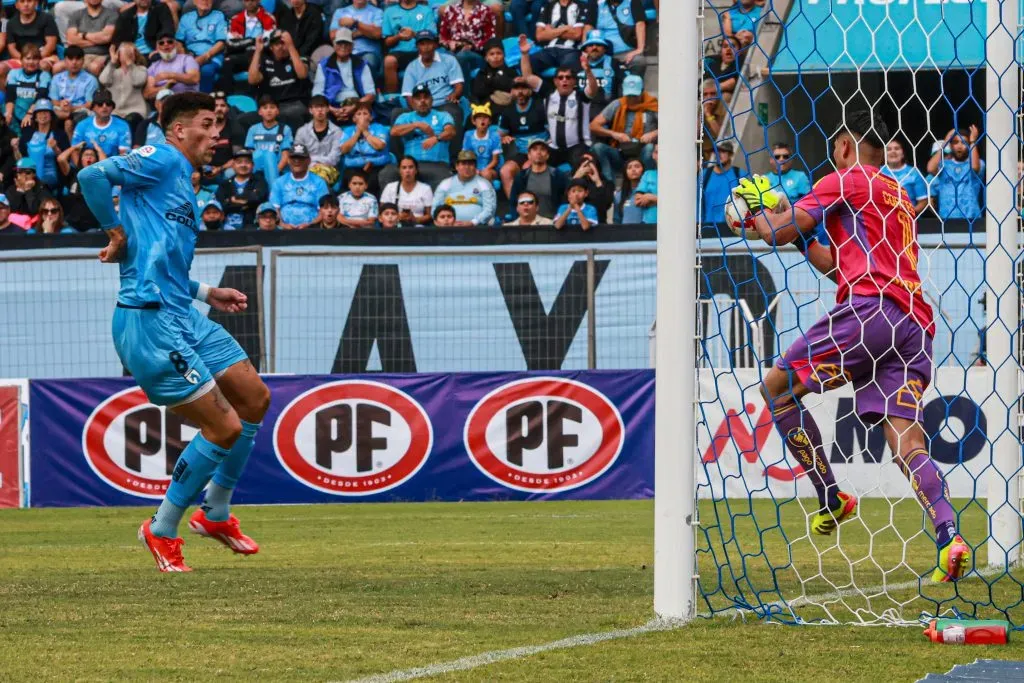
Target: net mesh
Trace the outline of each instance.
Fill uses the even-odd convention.
[[[702,92],[704,169],[700,176],[702,223],[697,415],[698,483],[697,569],[699,594],[706,615],[745,613],[788,623],[909,624],[934,615],[1007,618],[1017,626],[1024,622],[1024,571],[1014,567],[1020,539],[1020,346],[1019,206],[995,203],[996,182],[1016,183],[1020,137],[1014,126],[1020,103],[1019,90],[1005,88],[987,105],[993,68],[1007,81],[1021,22],[988,27],[985,4],[871,3],[770,0],[764,3],[705,0],[701,10],[706,60]],[[973,549],[972,571],[958,583],[931,583],[938,556],[932,525],[888,447],[881,425],[867,422],[858,414],[854,391],[849,385],[802,399],[821,431],[825,454],[841,489],[860,497],[859,513],[827,537],[813,533],[810,521],[820,508],[809,476],[787,451],[759,391],[770,366],[835,304],[836,286],[791,246],[775,247],[737,237],[722,225],[721,174],[721,141],[731,142],[740,176],[776,172],[775,187],[793,198],[814,190],[800,188],[799,172],[813,183],[834,170],[830,143],[846,112],[866,108],[883,118],[901,149],[903,162],[887,147],[887,164],[916,207],[917,268],[936,322],[931,383],[920,399],[930,458],[943,472],[959,530]],[[968,159],[961,163],[947,135],[951,129],[963,129]],[[998,333],[1011,344],[996,357],[986,347],[986,338]],[[1001,243],[986,243],[986,220],[1000,222]],[[971,161],[975,150],[982,159],[980,171]],[[993,53],[993,35],[1006,38]],[[878,385],[873,369],[863,382]]]

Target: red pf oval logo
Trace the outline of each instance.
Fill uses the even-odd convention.
[[[507,384],[493,391],[478,402],[469,415],[464,433],[465,447],[475,465],[488,477],[505,486],[519,491],[552,493],[570,490],[594,481],[612,466],[622,449],[625,431],[621,415],[609,399],[591,387],[568,379],[550,377],[521,380]]]
[[[100,404],[87,419],[83,433],[83,452],[90,467],[104,481],[122,492],[151,499],[163,498],[178,458],[198,430],[195,426],[161,407],[151,404],[141,389],[134,387],[113,395]]]
[[[376,494],[397,487],[415,475],[427,460],[432,447],[432,426],[424,409],[407,394],[387,385],[368,381],[340,381],[321,386],[300,395],[285,408],[275,426],[273,441],[278,459],[290,474],[305,485],[327,493],[344,496],[362,496]]]

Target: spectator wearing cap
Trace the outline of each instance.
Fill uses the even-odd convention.
[[[333,42],[338,29],[347,29],[351,31],[354,40],[352,54],[369,66],[375,75],[380,76],[382,65],[382,48],[381,44],[384,12],[375,5],[365,0],[352,0],[350,5],[336,10],[331,17],[329,35]]]
[[[397,206],[392,203],[382,203],[379,207],[377,225],[378,229],[387,230],[402,228],[399,212]]]
[[[340,210],[338,198],[331,194],[327,194],[319,199],[319,212],[316,221],[308,226],[308,229],[321,229],[326,230],[337,229],[345,226],[339,222],[339,216]]]
[[[422,32],[434,34],[437,30],[436,15],[429,7],[424,5],[417,0],[401,0],[396,4],[390,5],[384,10],[382,32],[387,55],[384,59],[384,91],[388,93],[399,92],[399,72],[404,69],[419,56],[416,39],[417,35]]]
[[[349,190],[339,197],[340,212],[339,221],[345,226],[351,228],[370,228],[374,227],[378,213],[378,203],[376,197],[368,191],[368,181],[367,174],[358,169],[350,173],[347,185]]]
[[[84,69],[95,75],[99,74],[108,58],[118,16],[118,11],[104,6],[102,0],[85,0],[85,6],[70,17],[65,42],[66,47],[80,47],[84,52]],[[57,62],[52,70],[56,73],[66,68],[65,62]]]
[[[558,208],[553,223],[556,228],[561,229],[567,226],[578,226],[585,232],[599,222],[597,211],[591,204],[585,202],[588,195],[588,186],[583,180],[574,179],[569,184],[566,194],[566,202]]]
[[[461,0],[440,8],[439,23],[440,44],[456,57],[463,71],[463,77],[466,82],[470,81],[474,72],[485,64],[482,54],[485,44],[496,37],[497,21],[495,14],[478,0]]]
[[[339,180],[338,165],[341,161],[341,152],[342,130],[329,120],[329,103],[325,97],[318,95],[311,98],[309,110],[311,121],[299,128],[294,137],[295,143],[305,146],[311,157],[311,171],[322,177],[330,187]]]
[[[472,227],[491,224],[496,214],[496,195],[491,183],[480,176],[477,171],[477,157],[471,150],[463,150],[458,154],[456,162],[456,175],[448,178],[439,184],[434,194],[434,206],[448,205],[454,209],[456,214],[455,227]]]
[[[11,59],[25,61],[25,50],[28,45],[33,45],[38,51],[38,60],[48,70],[57,62],[56,51],[58,40],[58,24],[48,12],[40,11],[37,0],[15,0],[16,13],[11,14],[8,9],[5,32],[7,51]],[[85,3],[78,3],[76,8],[83,7]]]
[[[600,112],[607,103],[622,96],[622,86],[627,72],[620,62],[614,59],[609,53],[610,44],[600,30],[595,29],[590,32],[581,47],[590,70],[593,74],[597,84],[597,89],[592,98],[592,113]],[[586,90],[589,77],[587,69],[581,68],[577,73],[577,88]]]
[[[27,117],[30,107],[36,100],[46,98],[51,78],[50,74],[40,69],[40,57],[38,48],[32,44],[24,46],[21,68],[14,69],[8,74],[6,86],[5,118],[8,125],[16,134],[20,133],[21,127],[30,123]]]
[[[73,45],[65,49],[63,62],[66,68],[52,77],[48,91],[49,100],[53,103],[55,114],[63,123],[71,119],[74,123],[88,115],[94,95],[100,85],[96,77],[84,69],[85,53],[81,47]],[[145,69],[143,69],[143,85],[145,82]]]
[[[309,92],[308,81],[308,69],[299,54],[290,33],[275,30],[269,37],[269,50],[265,49],[263,39],[259,37],[255,39],[255,48],[248,68],[248,84],[259,87],[261,95],[272,98],[277,104],[281,121],[294,130],[303,124],[307,110],[305,102]]]
[[[5,194],[0,194],[0,234],[23,234],[23,228],[11,222],[10,218],[11,212],[9,201]]]
[[[644,224],[657,224],[658,220],[658,171],[656,167],[644,171],[632,200],[634,204],[643,210],[642,219]],[[658,158],[658,148],[656,144],[654,152],[654,161],[656,165]]]
[[[302,145],[294,145],[288,160],[289,172],[276,179],[271,186],[270,201],[280,212],[282,229],[303,229],[316,220],[319,210],[319,200],[330,192],[324,180],[317,175],[309,172],[310,160],[308,151]]]
[[[133,130],[147,116],[149,108],[143,94],[148,78],[146,58],[140,53],[134,43],[125,42],[111,49],[111,58],[101,72],[99,77],[100,85],[109,90],[115,102],[115,109],[120,117],[124,118]]]
[[[280,174],[288,166],[289,152],[294,144],[291,128],[278,121],[278,109],[277,104],[270,95],[262,95],[258,103],[258,111],[261,121],[251,126],[246,134],[245,147],[253,150],[256,170],[262,172],[269,185],[273,187]]]
[[[225,216],[223,208],[219,201],[215,199],[210,199],[202,209],[201,220],[202,222],[201,229],[208,231],[219,231],[226,228],[225,223]]]
[[[645,73],[647,64],[644,55],[647,45],[647,19],[643,0],[591,0],[591,18],[597,29],[601,30],[611,46],[612,52],[616,58],[629,67],[631,72],[642,77]]]
[[[262,231],[270,231],[279,229],[279,216],[278,211],[273,204],[268,201],[261,204],[257,210],[257,228]]]
[[[36,167],[38,179],[54,193],[60,186],[60,178],[57,157],[71,145],[63,129],[55,118],[52,103],[48,100],[40,100],[34,105],[33,125],[22,129],[19,141],[19,150],[21,157],[31,159]]]
[[[225,48],[227,36],[227,20],[221,11],[213,9],[213,0],[194,0],[195,9],[182,15],[175,36],[195,58],[200,68],[200,90],[207,93],[212,90],[224,58],[223,52]]]
[[[520,193],[528,190],[537,198],[541,215],[554,216],[556,211],[564,196],[569,180],[565,173],[549,164],[550,149],[546,140],[541,139],[530,142],[526,166],[515,176],[510,195],[510,203],[515,206]]]
[[[548,133],[547,115],[542,102],[535,94],[533,89],[526,79],[519,77],[513,84],[512,93],[513,101],[509,106],[500,110],[498,118],[498,127],[501,132],[505,162],[500,171],[500,177],[506,197],[510,197],[512,183],[527,161],[529,144],[536,140],[546,140]]]
[[[65,218],[69,225],[80,231],[96,230],[100,228],[99,223],[89,208],[83,196],[77,178],[79,171],[101,160],[102,152],[94,147],[87,147],[83,141],[77,146],[70,147],[62,152],[57,158],[57,164],[65,187],[59,197],[64,210]],[[73,165],[71,157],[76,150],[79,154],[79,166]]]
[[[901,141],[894,139],[886,143],[886,164],[880,169],[881,173],[895,179],[908,194],[909,198],[915,205],[915,209],[918,215],[928,206],[929,198],[928,186],[924,177],[918,169],[906,162],[905,149]]]
[[[37,215],[43,199],[50,196],[44,185],[40,183],[37,176],[35,163],[29,157],[24,157],[16,163],[14,184],[7,187],[6,193],[12,213],[32,217]]]
[[[94,115],[83,119],[75,125],[72,144],[84,141],[98,145],[108,157],[127,153],[131,148],[132,141],[131,131],[127,123],[122,119],[112,115],[115,108],[114,100],[108,90],[100,90],[94,95],[93,104]]]
[[[406,156],[399,160],[398,168],[400,180],[389,183],[384,189],[381,195],[381,204],[393,204],[397,207],[399,214],[399,219],[403,227],[415,227],[430,223],[433,204],[433,192],[428,184],[419,181],[418,174],[418,163],[414,158]]]
[[[376,89],[370,67],[360,58],[352,55],[353,39],[351,29],[341,28],[336,31],[333,41],[334,53],[318,62],[312,89],[313,95],[323,95],[332,106],[338,106],[346,99],[354,97],[363,102],[373,103],[376,95]]]
[[[218,88],[222,90],[231,90],[235,74],[248,69],[256,46],[256,41],[273,32],[277,27],[276,19],[261,5],[260,0],[243,0],[244,10],[229,20],[224,61],[218,80]]]
[[[522,191],[518,197],[515,206],[517,217],[515,220],[505,224],[506,226],[531,227],[548,226],[553,224],[552,219],[542,216],[538,213],[538,198],[529,191]]]
[[[404,154],[413,158],[418,162],[420,177],[435,189],[441,181],[451,175],[449,164],[450,152],[449,144],[456,136],[456,127],[454,119],[448,112],[433,108],[433,97],[429,86],[422,84],[415,88],[412,97],[413,111],[403,113],[395,121],[391,129],[392,139],[401,139],[404,146]],[[390,165],[380,172],[380,185],[385,186],[398,178],[397,169]]]
[[[157,37],[162,34],[174,34],[176,20],[168,4],[159,0],[135,0],[132,5],[119,12],[112,40],[114,44],[129,42],[135,44],[140,54],[148,58],[157,48]]]
[[[133,132],[133,148],[164,142],[166,138],[165,134],[159,123],[159,117],[162,110],[164,100],[174,93],[169,89],[161,89],[157,94],[154,100],[154,110],[136,126]]]
[[[262,174],[254,174],[253,151],[246,148],[240,148],[234,152],[234,177],[221,181],[215,196],[224,209],[226,229],[238,230],[253,224],[257,207],[269,198],[269,188]]]
[[[646,166],[652,165],[653,150],[658,138],[658,99],[644,91],[642,78],[631,73],[623,82],[623,97],[609,103],[591,123],[590,128],[597,141],[592,148],[601,165],[602,175],[612,179],[622,167],[626,159],[640,157]]]
[[[478,172],[486,181],[495,181],[498,177],[498,171],[501,161],[502,145],[500,132],[496,128],[491,126],[492,118],[491,103],[480,105],[473,105],[471,109],[471,118],[473,125],[473,129],[466,132],[463,140],[462,149],[471,151],[477,156]]]
[[[321,45],[324,32],[324,17],[321,8],[314,4],[310,4],[305,0],[291,0],[290,5],[286,2],[278,2],[274,12],[279,29],[288,32],[291,36],[301,57],[309,63],[314,51]]]
[[[470,89],[471,100],[477,104],[485,104],[490,103],[492,107],[504,107],[509,105],[513,102],[512,92],[516,79],[520,75],[517,70],[506,64],[506,55],[502,41],[495,37],[485,44],[483,50],[484,62],[471,82]]]
[[[191,55],[179,52],[174,34],[166,31],[158,35],[156,43],[157,57],[152,60],[147,70],[148,78],[144,94],[147,100],[153,98],[160,89],[169,88],[174,94],[190,91],[198,91],[201,77],[199,64]]]
[[[458,104],[464,89],[464,76],[458,61],[449,54],[437,52],[438,42],[437,36],[429,31],[421,31],[416,36],[416,43],[419,57],[408,65],[403,81],[402,93],[407,99],[411,108],[413,91],[423,85],[429,89],[436,107],[448,111],[456,122],[462,117],[461,109]]]
[[[370,180],[371,192],[379,191],[377,177],[379,171],[389,164],[391,157],[388,147],[391,132],[387,126],[373,122],[371,108],[368,103],[360,103],[353,116],[353,124],[343,129],[340,149],[346,171],[346,180],[350,177],[353,170],[362,170]]]
[[[766,174],[775,190],[783,192],[792,204],[811,191],[811,183],[807,173],[793,168],[792,152],[790,146],[785,143],[778,142],[772,145],[773,159],[776,171]]]
[[[701,180],[701,185],[703,189],[703,223],[718,223],[724,221],[724,209],[733,189],[738,185],[741,177],[741,170],[732,165],[733,155],[733,146],[731,142],[723,141],[717,144],[716,153],[710,162],[706,164],[702,171]]]
[[[546,69],[565,67],[575,70],[579,63],[579,48],[592,26],[587,3],[581,0],[550,0],[537,18],[536,39],[541,48],[531,55],[529,44],[522,53],[524,58],[531,62],[534,73],[542,74]],[[526,40],[526,35],[520,35],[521,43]]]

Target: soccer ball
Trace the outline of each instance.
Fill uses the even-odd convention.
[[[753,226],[753,222],[747,204],[743,198],[737,195],[734,190],[730,195],[729,201],[725,205],[725,220],[727,225],[737,236],[744,237],[748,240],[760,240],[761,238],[759,234]]]

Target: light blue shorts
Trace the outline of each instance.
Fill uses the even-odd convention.
[[[237,342],[222,326],[206,317],[193,307],[185,318],[158,308],[129,308],[119,305],[115,310],[112,326],[114,345],[120,359],[153,404],[171,407],[190,402],[209,392],[214,387],[214,379],[234,364],[247,359],[246,354]]]

